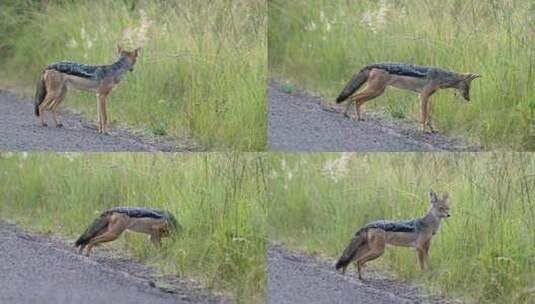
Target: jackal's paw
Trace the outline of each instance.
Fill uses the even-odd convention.
[[[55,127],[59,128],[63,128],[65,126],[61,123],[59,123],[55,125],[57,126]]]
[[[40,123],[39,126],[43,127],[47,127],[48,125],[45,123]]]
[[[434,134],[439,132],[431,128],[426,127],[422,127],[424,128],[421,128],[421,131],[426,134]]]

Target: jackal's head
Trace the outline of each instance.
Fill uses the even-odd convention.
[[[458,83],[454,87],[461,93],[463,97],[466,101],[470,101],[470,89],[471,81],[479,77],[482,77],[478,74],[470,73],[460,74],[460,79]]]
[[[129,71],[133,71],[133,67],[135,64],[137,60],[138,55],[141,48],[137,48],[132,51],[129,51],[125,50],[121,44],[117,44],[117,50],[120,57],[125,57],[128,59],[129,65]]]
[[[435,217],[440,218],[445,218],[450,217],[449,210],[449,195],[446,191],[443,195],[441,199],[431,190],[429,193],[430,200],[432,207],[431,206],[431,211]]]
[[[166,224],[162,231],[163,236],[168,236],[172,233],[174,232],[181,231],[182,230],[182,226],[178,223],[176,219],[172,213],[168,211],[165,211],[166,220]]]

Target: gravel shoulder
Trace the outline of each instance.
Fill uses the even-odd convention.
[[[230,303],[231,301],[215,295],[208,291],[200,288],[192,282],[172,277],[159,276],[149,267],[127,259],[108,256],[100,250],[89,258],[74,253],[73,249],[62,240],[48,236],[24,232],[16,225],[0,220],[0,290],[0,303],[36,303],[49,304],[76,303],[80,304],[111,303],[120,304],[125,303]]]
[[[420,303],[447,304],[456,302],[426,295],[419,289],[407,283],[391,279],[371,267],[366,267],[364,271],[365,282],[358,280],[351,266],[344,276],[333,268],[334,261],[330,261],[323,257],[315,257],[288,251],[279,246],[271,246],[268,250],[268,303],[292,303],[296,304],[303,303],[313,304],[318,303],[348,303],[371,304],[385,304],[393,303],[397,304]]]
[[[387,119],[370,111],[364,113],[365,121],[354,122],[328,107],[321,98],[302,91],[298,91],[288,94],[281,90],[281,84],[274,80],[269,80],[268,142],[270,150],[281,151],[379,151],[391,152],[432,151],[478,151],[478,147],[468,146],[461,139],[448,137],[438,133],[432,134],[425,134],[419,131],[416,123],[404,120],[397,120]]]
[[[112,135],[99,135],[96,129],[96,123],[87,121],[82,115],[65,109],[60,110],[60,119],[64,126],[63,128],[56,128],[49,123],[49,127],[42,127],[37,124],[37,119],[34,114],[34,107],[32,101],[22,99],[12,92],[0,90],[0,150],[9,151],[107,151],[168,151],[172,152],[185,151],[197,151],[201,148],[193,142],[177,142],[173,139],[161,137],[151,137],[143,135],[134,135],[132,131],[120,126],[110,126]],[[47,120],[50,118],[47,111]]]

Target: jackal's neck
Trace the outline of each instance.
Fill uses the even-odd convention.
[[[446,71],[442,71],[443,75],[440,77],[441,81],[440,82],[440,86],[443,88],[455,88],[458,84],[463,79],[462,75],[454,72]]]
[[[441,218],[437,216],[436,216],[435,212],[434,207],[431,207],[428,211],[426,215],[422,218],[423,221],[426,225],[427,226],[432,228],[434,233],[439,229],[441,221]]]
[[[131,63],[127,56],[120,56],[112,65],[111,63],[112,70],[124,73],[130,69],[131,67]]]

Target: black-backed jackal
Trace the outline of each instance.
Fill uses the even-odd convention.
[[[421,125],[422,131],[426,131],[434,132],[431,122],[429,111],[429,99],[438,89],[455,88],[460,92],[466,101],[470,101],[470,86],[473,79],[480,77],[480,74],[468,73],[461,74],[438,68],[407,64],[397,63],[380,63],[368,65],[355,74],[336,99],[336,103],[340,103],[348,101],[343,115],[349,116],[347,113],[352,103],[356,113],[355,119],[362,120],[360,108],[364,103],[377,97],[383,94],[385,90],[388,86],[413,91],[419,94],[421,106]],[[357,92],[366,81],[368,85],[363,91]]]
[[[58,107],[64,98],[68,87],[72,87],[81,90],[96,92],[98,103],[99,120],[98,133],[107,133],[107,111],[106,111],[108,96],[113,89],[122,79],[127,71],[133,71],[133,67],[136,62],[139,52],[139,48],[132,51],[127,51],[123,49],[121,45],[117,45],[117,49],[119,56],[116,62],[108,65],[89,65],[66,61],[55,62],[47,66],[43,72],[36,88],[35,101],[35,115],[39,117],[41,126],[47,126],[44,119],[44,114],[45,110],[51,111],[53,115],[53,119],[56,127],[64,126],[58,121],[57,112]]]
[[[432,239],[434,235],[438,230],[442,219],[450,216],[449,211],[448,193],[445,193],[440,200],[432,190],[429,193],[431,203],[431,207],[425,216],[407,221],[397,221],[381,220],[372,222],[365,225],[359,229],[337,262],[335,267],[338,269],[342,268],[344,273],[346,268],[352,261],[356,263],[359,279],[362,279],[361,270],[364,264],[381,256],[384,252],[386,245],[400,246],[405,247],[415,247],[417,252],[418,259],[421,269],[424,270],[428,261],[428,254]]]
[[[173,232],[182,228],[177,222],[173,214],[167,211],[158,209],[137,207],[117,207],[105,211],[97,218],[75,242],[75,247],[79,247],[79,253],[82,254],[87,245],[86,255],[89,256],[93,247],[101,243],[113,241],[119,237],[125,230],[131,230],[136,232],[149,234],[152,242],[156,247],[160,247],[162,237],[167,237]]]

